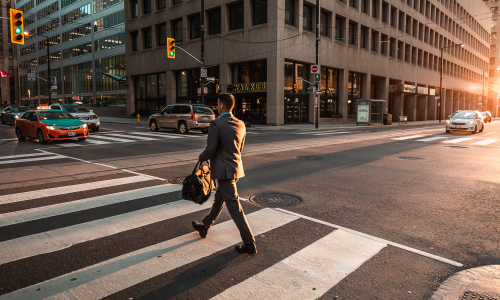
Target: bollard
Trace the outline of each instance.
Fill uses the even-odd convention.
[[[140,124],[140,114],[138,114],[136,115],[137,119],[137,124]]]

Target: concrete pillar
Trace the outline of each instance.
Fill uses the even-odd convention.
[[[416,121],[416,94],[404,94],[404,115],[408,117],[408,121]]]
[[[417,121],[423,121],[427,120],[427,117],[428,97],[424,95],[418,95],[417,98],[417,110],[416,115]]]
[[[435,98],[435,96],[428,96],[427,107],[427,120],[436,120],[437,118],[437,101]]]
[[[348,83],[349,71],[346,69],[342,69],[344,70],[339,70],[339,88],[338,86],[339,91],[338,95],[339,99],[339,111],[341,112],[342,116],[344,122],[347,122],[348,118]]]
[[[363,74],[363,80],[362,78],[363,83],[362,88],[362,98],[370,99],[371,97],[371,74]]]
[[[130,85],[129,86],[126,91],[126,114],[127,116],[131,116],[136,110],[135,105],[135,80],[138,80],[137,77],[130,76],[128,81],[126,82]],[[168,79],[167,81],[167,86],[168,84]]]
[[[466,93],[465,96],[465,108],[466,110],[470,110],[472,109],[471,106],[471,95],[470,93]]]
[[[280,126],[284,125],[284,57],[278,57],[274,56],[267,59],[267,125],[271,125]]]
[[[448,89],[447,88],[446,93],[444,112],[443,119],[448,119],[448,115],[451,115],[454,110],[453,105],[453,90]]]
[[[394,122],[398,122],[399,121],[399,117],[404,115],[404,97],[403,93],[394,93],[393,96],[394,98],[393,103],[392,114],[392,118]]]
[[[453,109],[452,113],[458,110],[460,110],[459,106],[461,97],[461,92],[457,91],[453,91]]]
[[[390,88],[389,83],[389,79],[387,76],[386,78],[382,78],[377,81],[377,90],[376,99],[386,100],[385,104],[384,102],[384,106],[383,113],[385,114],[389,113],[388,110],[389,94]]]
[[[166,95],[167,99],[166,100],[166,104],[168,105],[176,103],[176,83],[175,72],[171,71],[167,71],[166,74]],[[226,81],[222,81],[220,82],[224,82]],[[222,74],[222,69],[221,72]]]

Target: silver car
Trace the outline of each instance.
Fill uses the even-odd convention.
[[[88,128],[92,130],[92,132],[98,132],[100,125],[100,120],[98,116],[91,110],[89,110],[83,106],[78,104],[61,104],[58,103],[50,105],[50,109],[62,110],[66,111],[76,118],[87,124]]]
[[[467,110],[462,110],[460,111],[456,111],[453,115],[449,116],[450,118],[446,123],[446,132],[449,133],[452,131],[466,131],[471,132],[474,134],[478,132],[483,132],[484,128],[484,124],[483,119],[479,111]]]
[[[201,130],[202,133],[208,133],[210,122],[215,119],[215,115],[211,108],[205,105],[199,104],[174,104],[166,106],[161,112],[149,116],[149,126],[152,131],[157,131],[161,128],[170,129],[177,129],[181,134],[186,134],[191,130]]]
[[[2,124],[10,123],[10,125],[14,125],[16,120],[25,112],[29,110],[30,108],[26,106],[7,106],[0,114],[0,120]]]

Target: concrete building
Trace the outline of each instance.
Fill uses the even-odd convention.
[[[383,112],[391,114],[396,122],[400,116],[408,116],[408,121],[443,119],[457,109],[478,109],[483,87],[483,71],[488,70],[490,46],[491,19],[483,18],[491,11],[482,0],[321,0],[319,59],[321,74],[319,105],[320,123],[339,122],[354,122],[356,114],[355,100],[360,98],[385,99]],[[306,89],[314,79],[309,67],[315,63],[316,1],[296,0],[205,0],[205,64],[208,70],[208,76],[215,77],[220,85],[208,84],[207,104],[216,105],[217,91],[234,93],[237,101],[234,113],[239,118],[260,124],[279,125],[294,123],[312,123],[314,119],[314,94],[307,94]],[[129,84],[127,91],[127,114],[146,113],[172,103],[199,101],[200,63],[177,48],[175,59],[167,59],[166,37],[176,38],[176,45],[200,59],[200,1],[172,0],[131,0],[125,5],[127,73]],[[441,48],[444,48],[443,90],[441,99],[437,100],[439,93]],[[437,112],[441,103],[441,117]]]
[[[492,14],[491,27],[491,38],[490,55],[488,88],[488,92],[487,102],[483,103],[484,109],[489,111],[495,116],[499,116],[500,107],[499,106],[500,82],[500,45],[498,41],[498,21],[499,5],[498,0],[483,0],[490,9]]]
[[[10,26],[9,19],[0,19],[0,69],[10,74],[13,77],[0,77],[0,108],[6,106],[19,104],[16,91],[18,86],[18,82],[16,78],[17,74],[17,61],[13,45],[10,39]],[[0,0],[0,16],[4,18],[9,18],[9,11],[12,5],[10,0]]]
[[[25,44],[19,47],[19,73],[21,102],[25,105],[49,103],[48,57],[50,57],[50,73],[52,84],[57,86],[50,92],[51,102],[80,103],[91,106],[115,106],[123,108],[123,115],[125,110],[125,86],[103,74],[108,73],[125,76],[125,47],[124,4],[123,0],[17,0],[16,7],[24,12],[25,31],[30,33],[25,39]],[[35,81],[28,81],[27,69],[34,69],[37,76]],[[47,44],[51,54],[47,53]]]

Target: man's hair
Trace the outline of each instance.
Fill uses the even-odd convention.
[[[235,99],[233,95],[229,93],[220,94],[220,95],[218,99],[225,107],[229,109],[231,112],[235,105]]]

